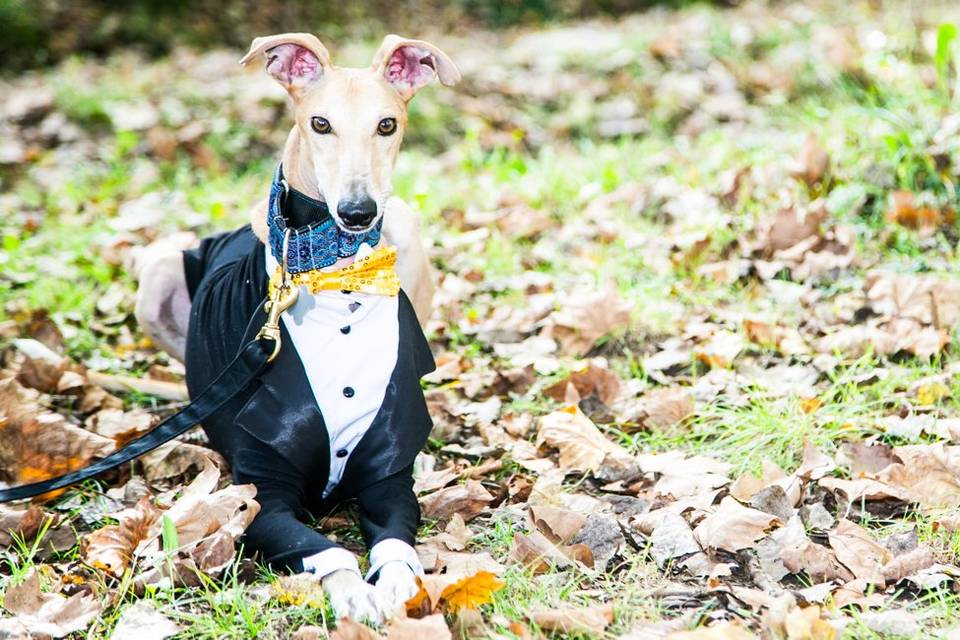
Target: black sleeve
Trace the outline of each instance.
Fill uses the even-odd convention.
[[[256,500],[262,508],[246,532],[244,538],[245,550],[249,553],[259,553],[264,562],[274,567],[299,572],[303,570],[302,560],[306,557],[339,546],[306,524],[301,518],[306,515],[304,504],[304,488],[307,484],[298,471],[278,454],[249,436],[239,435],[251,441],[236,450],[233,472],[234,482],[238,484],[253,483],[257,488]]]
[[[395,538],[413,546],[420,518],[420,509],[413,488],[412,466],[367,487],[358,494],[357,499],[360,509],[360,529],[368,549],[384,539]]]

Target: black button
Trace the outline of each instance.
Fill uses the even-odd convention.
[[[343,394],[346,398],[351,398],[355,395],[355,391],[352,387],[347,386],[346,388],[345,386],[342,392]]]
[[[341,290],[341,293],[347,295],[348,295],[352,292],[349,290]]]
[[[339,458],[343,458],[347,457],[348,453],[349,452],[345,449],[341,449],[336,452],[336,456]]]
[[[349,326],[345,326],[340,328],[340,332],[345,335],[350,333],[351,329],[351,327]]]

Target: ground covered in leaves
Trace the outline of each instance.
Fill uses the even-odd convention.
[[[960,320],[955,183],[960,171],[956,4],[795,3],[653,12],[621,19],[511,32],[432,37],[460,64],[465,81],[454,90],[430,89],[416,99],[395,190],[421,211],[439,288],[429,333],[439,367],[425,382],[436,431],[416,467],[423,516],[420,553],[430,574],[403,618],[376,632],[345,621],[332,633],[339,638],[595,637],[645,639],[960,637],[960,389],[956,328]],[[182,367],[145,341],[131,317],[137,252],[159,237],[181,242],[244,222],[248,205],[264,193],[289,123],[281,92],[261,73],[238,68],[239,51],[177,51],[165,60],[145,61],[133,52],[103,60],[76,59],[35,75],[8,76],[0,84],[2,374],[0,380],[0,480],[13,485],[75,468],[138,436],[183,402]],[[279,576],[235,554],[235,543],[258,509],[251,487],[229,486],[222,460],[194,432],[112,475],[32,505],[0,505],[0,637],[320,638],[335,627],[319,589],[309,578]],[[361,548],[350,509],[316,522],[350,548]],[[364,65],[375,44],[330,43],[337,61]]]

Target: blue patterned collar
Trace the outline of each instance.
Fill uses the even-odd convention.
[[[287,248],[287,271],[292,274],[302,273],[331,266],[339,259],[355,255],[363,242],[373,247],[380,241],[382,218],[374,228],[362,233],[350,233],[337,226],[325,203],[311,198],[289,187],[283,176],[282,165],[278,165],[271,187],[268,208],[268,238],[272,254],[277,261],[282,264],[284,237],[288,228],[286,215],[292,199],[297,198],[299,206],[306,206],[315,209],[315,214],[311,216],[315,221],[305,226],[290,229],[290,236]]]

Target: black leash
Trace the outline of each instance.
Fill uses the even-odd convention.
[[[211,416],[255,381],[266,369],[279,352],[281,345],[279,322],[280,314],[295,303],[299,289],[286,283],[277,287],[265,306],[267,320],[255,338],[244,345],[226,368],[198,395],[185,407],[159,424],[147,434],[127,444],[91,465],[50,479],[0,490],[0,503],[33,497],[80,482],[130,461],[154,449],[187,431]]]

